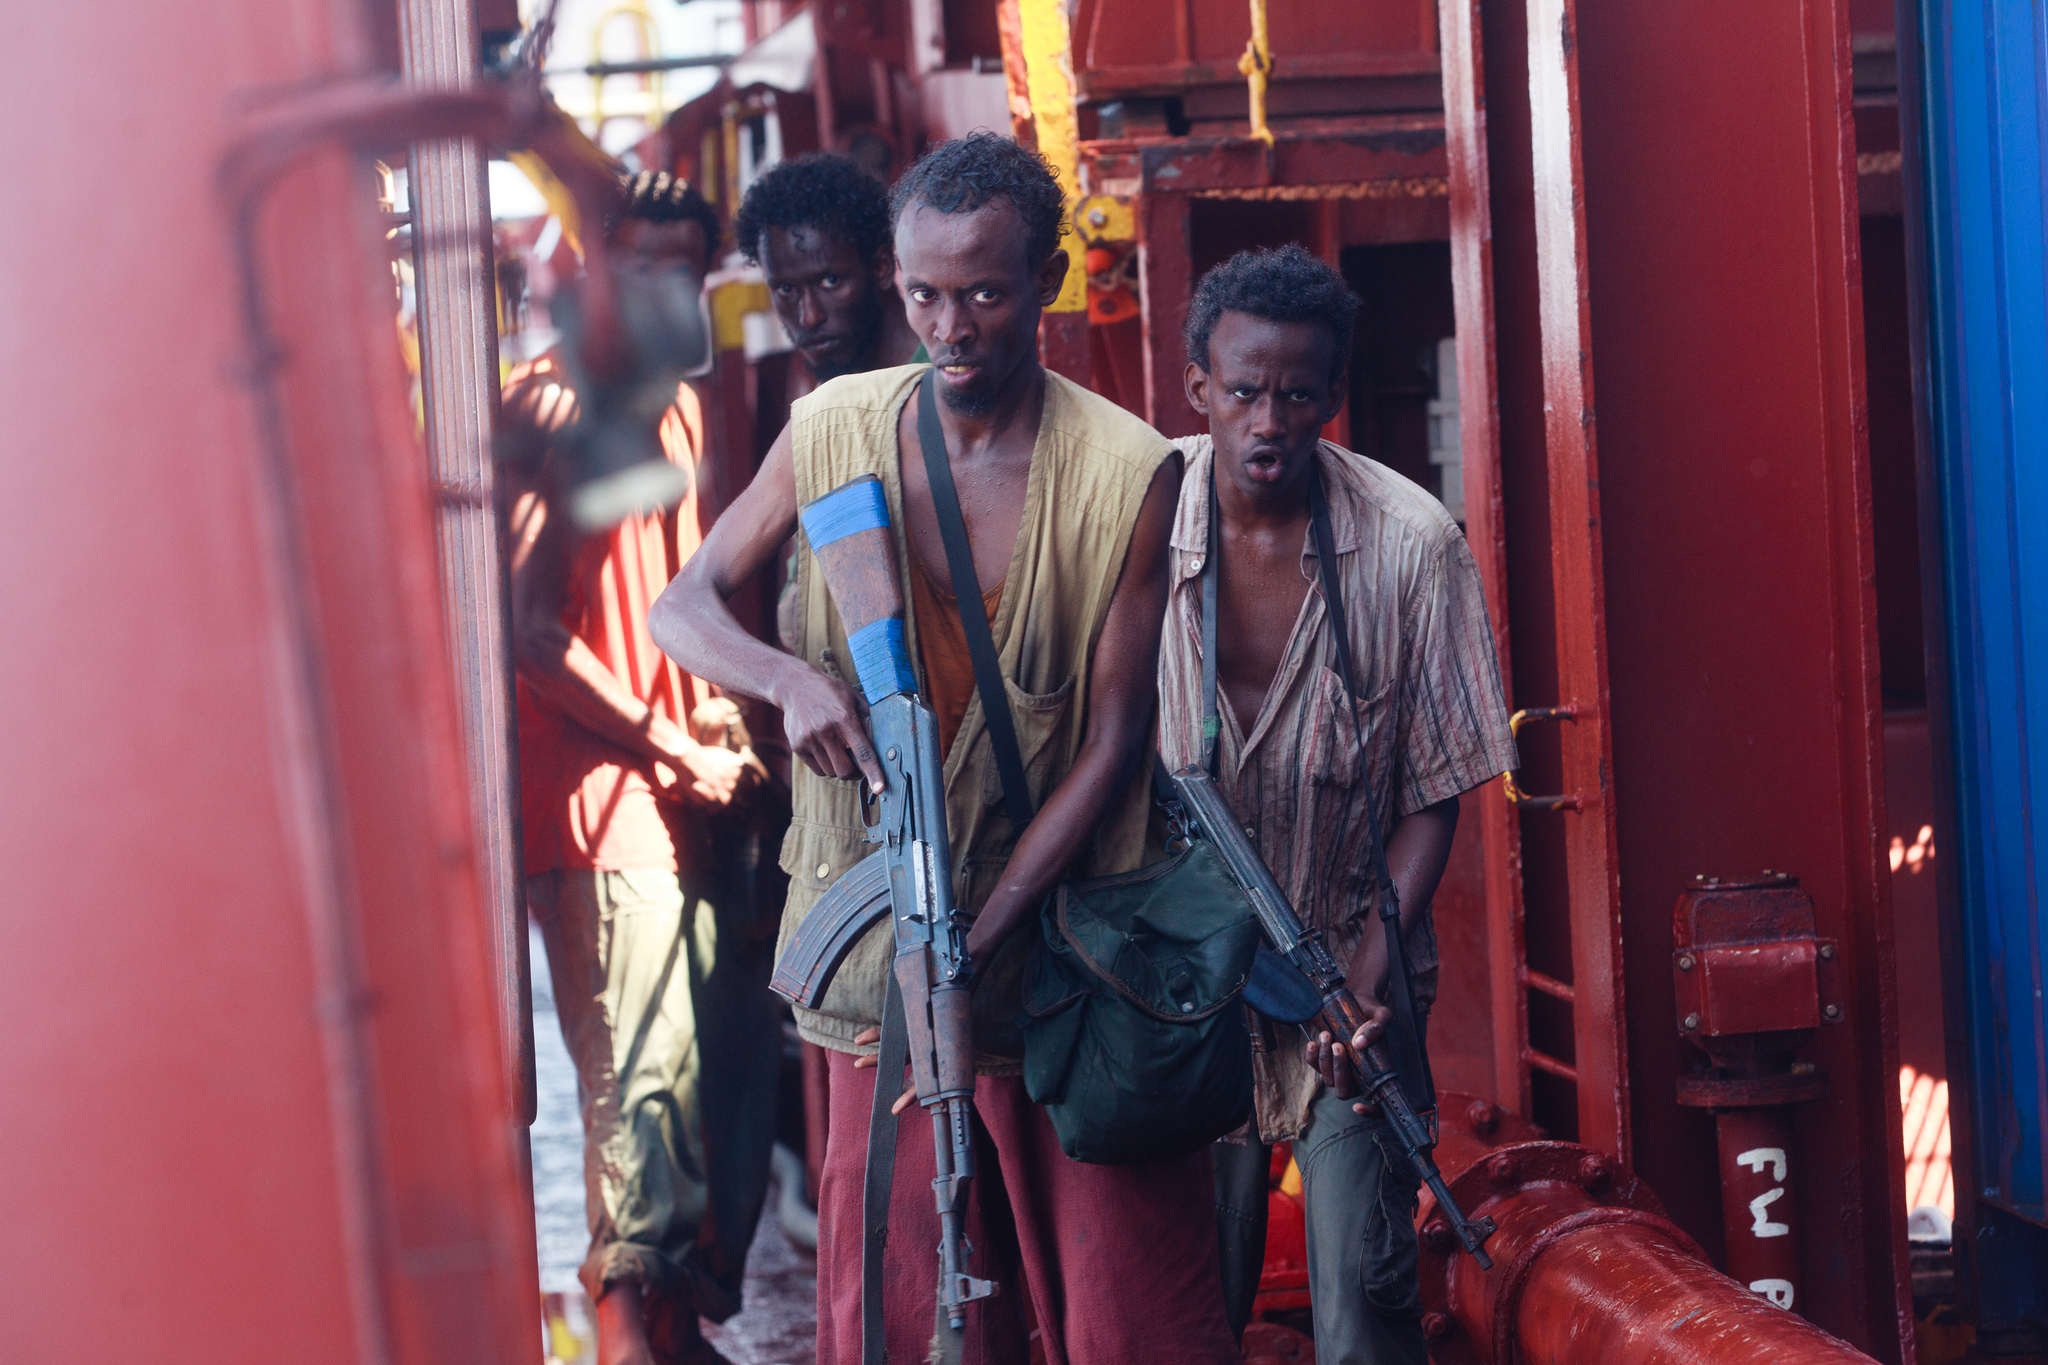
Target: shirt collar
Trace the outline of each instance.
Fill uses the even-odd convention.
[[[1205,565],[1208,541],[1210,500],[1206,491],[1213,463],[1213,440],[1208,434],[1184,438],[1175,443],[1187,457],[1182,496],[1171,539],[1172,548],[1181,552],[1175,568],[1175,584],[1199,575]],[[1346,477],[1342,449],[1325,439],[1319,443],[1316,460],[1326,493],[1336,554],[1342,555],[1358,549],[1360,520],[1357,503]],[[1305,534],[1302,555],[1304,576],[1315,576],[1313,528]]]

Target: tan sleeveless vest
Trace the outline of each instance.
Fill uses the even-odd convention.
[[[1021,523],[992,629],[1033,797],[1040,803],[1070,769],[1085,731],[1093,655],[1143,500],[1159,464],[1174,453],[1169,443],[1142,420],[1070,381],[1048,371],[1045,407],[1032,459]],[[894,527],[899,572],[910,565],[901,512],[898,419],[928,366],[915,365],[835,378],[793,406],[791,424],[797,502],[801,505],[864,473],[881,478]],[[971,702],[943,769],[956,903],[977,914],[993,890],[1015,842],[978,697]],[[794,772],[793,815],[780,862],[791,879],[777,954],[829,886],[877,848],[862,836],[857,782],[820,777],[798,762]],[[855,1034],[879,1021],[892,945],[886,918],[851,951],[817,1011],[796,1010],[799,1030],[811,1042],[851,1053]],[[1036,924],[1027,924],[980,970],[974,1008],[978,1064],[983,1071],[1014,1071],[1022,1049],[1015,1022],[1024,965],[1038,938]],[[844,633],[807,546],[799,546],[795,648],[813,667],[854,684]],[[1150,783],[1141,776],[1112,807],[1076,876],[1132,870],[1145,860]],[[912,660],[921,660],[913,616],[908,644]]]

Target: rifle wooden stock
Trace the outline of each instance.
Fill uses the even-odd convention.
[[[852,523],[842,517],[835,524],[826,520],[840,505],[852,509],[867,491],[861,486],[871,484],[878,493],[882,485],[874,475],[865,475],[804,505],[799,514],[810,540],[824,584],[849,637],[876,620],[904,617],[905,605],[894,553],[893,532],[886,522],[834,535],[833,530]]]
[[[993,1283],[970,1276],[964,1224],[965,1194],[974,1169],[971,1113],[974,1069],[966,927],[955,911],[937,720],[918,695],[904,635],[904,602],[886,501],[880,481],[869,474],[837,488],[800,508],[802,526],[844,630],[848,651],[869,705],[867,727],[883,773],[882,790],[862,804],[873,817],[867,837],[883,848],[845,873],[814,907],[777,964],[771,987],[795,1003],[815,1009],[852,946],[887,912],[892,919],[894,951],[891,969],[902,1001],[908,1056],[919,1100],[934,1124],[934,1196],[941,1226],[938,1302],[953,1332],[963,1329],[966,1304],[995,1292]],[[864,1264],[864,1301],[876,1288],[877,1262]],[[879,1087],[891,1096],[897,1078],[881,1077]],[[880,1338],[870,1321],[865,1352]]]

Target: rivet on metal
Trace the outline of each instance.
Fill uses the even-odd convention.
[[[1444,1220],[1437,1218],[1430,1221],[1423,1230],[1422,1239],[1426,1247],[1434,1253],[1442,1255],[1450,1254],[1458,1244],[1448,1225]]]
[[[1483,1136],[1491,1133],[1497,1127],[1499,1120],[1499,1112],[1496,1106],[1483,1099],[1473,1101],[1466,1111],[1466,1120],[1472,1131],[1477,1135]]]
[[[1607,1160],[1598,1154],[1589,1154],[1580,1160],[1577,1171],[1578,1181],[1582,1188],[1589,1192],[1596,1191],[1607,1184],[1612,1173]]]
[[[1515,1183],[1517,1176],[1517,1163],[1511,1155],[1500,1153],[1490,1158],[1487,1163],[1487,1173],[1490,1180],[1498,1186],[1508,1186]]]
[[[1818,949],[1818,956],[1824,960],[1830,960],[1834,958],[1835,954],[1835,949],[1833,944],[1822,944]]]
[[[1436,1341],[1443,1340],[1451,1334],[1454,1324],[1452,1319],[1446,1314],[1439,1312],[1430,1312],[1423,1317],[1422,1328],[1426,1339]]]
[[[1687,1030],[1692,1030],[1697,1028],[1700,1022],[1698,1014],[1688,1014],[1683,1021],[1683,1027]]]
[[[1826,1018],[1830,1020],[1835,1020],[1839,1018],[1841,1014],[1841,1010],[1838,1005],[1830,1004],[1824,1007],[1823,1013]]]
[[[1694,958],[1689,954],[1679,956],[1676,964],[1681,971],[1691,971],[1695,964]]]

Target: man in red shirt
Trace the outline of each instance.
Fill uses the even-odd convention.
[[[576,421],[578,398],[562,358],[552,351],[508,377],[502,425],[509,497],[525,858],[529,909],[543,933],[565,1042],[578,1070],[592,1245],[580,1274],[595,1303],[603,1365],[706,1365],[723,1359],[699,1335],[699,1315],[720,1321],[737,1311],[744,1260],[764,1194],[772,1132],[778,1032],[763,980],[746,980],[735,953],[716,951],[734,905],[703,826],[745,792],[759,763],[725,743],[734,707],[669,661],[646,633],[646,610],[698,546],[697,462],[702,448],[702,412],[686,383],[659,420],[662,450],[689,474],[689,490],[672,509],[645,509],[598,533],[585,533],[569,518],[558,435]],[[652,271],[684,264],[701,279],[719,230],[714,212],[688,185],[652,171],[630,181],[621,218],[607,232],[610,253]]]

